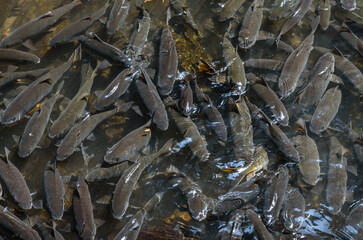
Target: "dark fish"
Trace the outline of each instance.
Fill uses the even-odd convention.
[[[350,11],[352,11],[356,9],[356,0],[340,0],[338,1],[340,6],[345,10]]]
[[[127,56],[119,49],[101,40],[97,35],[93,33],[89,33],[87,36],[83,35],[82,35],[77,39],[82,43],[80,44],[84,45],[93,51],[104,57],[105,57],[118,64],[120,64],[126,67],[128,67],[132,64],[130,63],[131,59]]]
[[[132,106],[132,102],[128,103],[122,103],[114,109],[108,111],[85,117],[80,123],[74,126],[70,130],[61,142],[57,150],[57,161],[61,161],[67,158],[72,155],[76,148],[82,143],[84,139],[86,139],[97,126],[99,124],[106,119],[120,112],[126,112]]]
[[[95,106],[96,110],[102,110],[116,102],[127,90],[129,87],[134,77],[135,72],[134,68],[126,68],[126,69],[119,73],[115,78],[106,88],[106,89],[99,94],[98,99]]]
[[[90,193],[85,179],[87,175],[87,169],[90,158],[82,146],[82,152],[84,160],[84,164],[82,169],[78,177],[77,184],[76,183],[77,188],[76,192],[73,197],[73,211],[75,216],[76,224],[76,228],[80,235],[81,239],[94,239],[96,234],[96,226],[93,215],[93,210]]]
[[[147,146],[150,140],[151,136],[151,119],[146,124],[134,130],[128,134],[110,148],[107,151],[104,157],[104,161],[111,164],[119,163],[123,161],[132,160],[137,156],[137,152]]]
[[[258,97],[260,97],[263,101],[270,109],[278,123],[283,126],[288,126],[289,124],[289,117],[286,109],[284,105],[274,91],[270,88],[268,84],[264,81],[264,85],[259,83],[258,82],[259,79],[252,73],[248,73],[247,77],[252,86],[253,91],[254,90]]]
[[[246,13],[243,20],[241,30],[240,28],[238,39],[238,44],[240,48],[244,49],[248,49],[252,47],[256,42],[257,36],[261,27],[263,15],[263,8],[264,0],[255,0],[250,7]]]
[[[22,158],[29,156],[34,150],[41,139],[46,128],[48,124],[53,107],[57,100],[59,96],[59,92],[63,86],[63,82],[61,82],[58,87],[57,93],[50,98],[45,100],[39,110],[34,113],[28,122],[24,130],[20,139],[18,150],[18,155]]]
[[[62,219],[63,214],[64,210],[64,197],[65,193],[62,179],[60,174],[56,166],[56,161],[55,159],[53,164],[49,163],[44,173],[44,189],[49,210],[50,210],[53,219],[58,220]]]
[[[333,24],[331,24],[335,30],[339,31],[339,35],[345,40],[345,42],[349,45],[355,50],[362,56],[363,56],[363,40],[361,39],[352,32],[347,24],[343,23],[343,24],[341,27],[337,25]]]
[[[289,180],[289,171],[286,166],[280,164],[278,172],[278,176],[273,179],[271,184],[266,188],[265,193],[265,197],[263,211],[264,216],[266,224],[269,225],[273,224],[279,216],[284,202],[285,202],[287,185]]]
[[[53,46],[59,45],[74,40],[72,39],[76,40],[78,36],[86,32],[89,27],[91,26],[103,16],[110,5],[108,1],[104,7],[90,15],[83,17],[70,25],[63,29],[54,36],[53,36],[48,44],[48,45]]]
[[[1,41],[0,47],[5,48],[13,46],[23,42],[28,39],[42,32],[47,29],[58,21],[61,17],[67,13],[75,7],[81,4],[81,0],[74,0],[74,1],[61,7],[48,12],[30,21],[19,27],[12,32],[6,37]]]
[[[93,82],[96,76],[97,66],[92,73],[92,67],[88,64],[82,64],[82,76],[81,87],[77,93],[68,104],[61,113],[56,120],[55,120],[50,128],[48,135],[50,138],[59,137],[63,135],[72,127],[76,120],[80,118],[82,114],[83,114],[87,104]]]
[[[329,0],[319,0],[318,11],[320,18],[320,23],[319,23],[322,29],[323,30],[325,31],[328,27],[330,23],[331,9],[331,5]]]
[[[274,239],[271,234],[263,223],[258,215],[252,210],[248,209],[246,212],[247,219],[248,219],[253,226],[254,227],[254,231],[257,236],[257,239],[260,240],[274,240]]]
[[[11,231],[18,237],[25,240],[41,240],[41,238],[35,230],[30,226],[23,221],[19,219],[16,215],[10,212],[7,207],[0,206],[0,225],[5,228],[10,230]]]
[[[18,95],[2,113],[1,118],[1,124],[10,124],[20,119],[30,110],[42,99],[51,92],[53,88],[66,71],[68,70],[75,60],[79,59],[80,52],[80,48],[77,48],[75,52],[72,54],[67,62],[55,68],[33,82]]]
[[[199,30],[201,28],[195,22],[193,16],[189,10],[188,6],[188,2],[184,0],[169,0],[170,4],[177,15],[183,18],[186,23],[200,36],[201,36],[201,34]]]
[[[255,183],[256,182],[252,179],[251,179],[235,186],[230,189],[227,193],[222,195],[218,197],[218,200],[214,209],[218,216],[226,213],[230,211],[233,211],[241,207],[245,204],[246,204],[252,200],[260,193],[260,189],[259,185]]]
[[[157,84],[159,88],[160,94],[164,96],[170,94],[173,89],[173,86],[176,76],[178,64],[178,57],[174,39],[173,38],[168,24],[170,9],[168,9],[168,15],[166,23],[162,30],[161,39],[159,50],[159,60],[158,79]]]
[[[163,147],[158,151],[154,153],[144,157],[140,157],[137,161],[124,172],[118,182],[117,182],[112,201],[112,211],[114,218],[121,219],[124,215],[129,205],[129,200],[134,189],[136,184],[145,168],[149,166],[154,160],[158,158],[162,155],[168,154],[171,150],[173,139],[171,139],[165,143]]]
[[[138,24],[137,29],[136,28],[131,36],[128,52],[129,53],[133,53],[128,55],[132,56],[135,59],[140,55],[145,45],[149,32],[151,21],[149,14],[147,10],[143,9],[143,16],[141,20],[140,20]]]
[[[189,147],[193,153],[199,160],[203,162],[208,160],[209,154],[206,141],[202,137],[199,132],[198,129],[191,119],[190,117],[185,117],[179,113],[179,111],[175,109],[176,104],[171,97],[167,97],[164,101],[165,105],[168,107],[168,111],[172,118],[175,122],[179,131],[183,134],[183,138],[188,142]]]
[[[284,226],[288,231],[295,232],[300,229],[301,226],[304,221],[305,217],[305,200],[303,196],[300,192],[298,188],[294,188],[287,194],[287,199],[285,203],[281,214],[284,221]]]
[[[6,158],[6,162],[2,159],[0,159],[0,177],[4,182],[8,189],[10,193],[18,204],[22,209],[30,209],[32,206],[32,200],[29,189],[26,183],[24,178],[21,173],[14,164],[10,161],[9,156],[9,150],[5,147]]]
[[[185,116],[190,116],[193,110],[193,93],[189,82],[192,80],[193,76],[192,74],[186,73],[188,74],[184,77],[184,81],[186,84],[181,90],[181,94],[179,103],[179,107],[181,111],[181,113]]]
[[[237,209],[233,214],[229,221],[228,222],[226,227],[219,230],[219,233],[217,234],[217,239],[226,240],[238,240],[242,239],[243,235],[242,224],[244,220],[245,216],[245,211],[240,209]]]
[[[254,68],[270,70],[275,71],[279,71],[283,68],[284,62],[276,60],[270,59],[249,59],[243,63],[246,68]]]
[[[268,16],[270,20],[276,20],[280,19],[286,15],[287,15],[288,11],[293,7],[297,0],[275,0],[273,5],[269,12],[269,16]]]
[[[41,68],[43,69],[38,69],[29,71],[19,72],[13,72],[9,71],[9,72],[0,73],[0,87],[1,87],[15,80],[20,79],[28,79],[28,78],[32,79],[37,78],[43,75],[49,71],[47,68]]]
[[[220,13],[218,15],[218,20],[220,21],[224,21],[234,17],[235,14],[239,9],[245,1],[246,0],[228,0],[223,6]]]
[[[338,89],[339,85],[334,88],[330,88],[330,89],[326,91],[315,110],[315,111],[310,121],[310,131],[311,131],[316,134],[319,134],[327,129],[332,121],[335,117],[339,109],[340,104],[341,102],[342,94],[340,89]]]
[[[109,167],[96,167],[89,172],[86,177],[86,181],[88,182],[103,181],[101,180],[109,179],[115,177],[120,177],[123,173],[129,166],[128,162],[122,162],[122,163]]]
[[[40,58],[33,54],[29,53],[14,49],[1,49],[0,47],[0,62],[8,64],[11,63],[17,64],[22,63],[40,63]]]
[[[213,104],[208,95],[204,94],[199,87],[195,78],[193,82],[194,84],[194,88],[196,95],[198,101],[202,109],[201,111],[205,114],[208,119],[210,124],[211,124],[213,130],[217,136],[221,141],[226,142],[227,140],[227,131],[223,118],[221,114],[218,110]]]
[[[353,143],[353,147],[356,157],[360,163],[363,163],[363,151],[362,136],[358,134],[358,133],[353,130],[351,122],[350,125],[348,129],[348,134],[349,140]]]
[[[147,72],[143,69],[141,71],[146,82],[146,85],[142,80],[138,79],[136,82],[136,86],[141,97],[151,116],[152,116],[152,120],[156,125],[159,129],[164,131],[168,129],[169,124],[169,120],[167,114],[164,103],[162,101],[159,94],[158,93],[155,86],[149,76]]]
[[[128,0],[115,0],[111,10],[110,13],[109,17],[106,24],[108,34],[113,34],[117,32],[120,29],[128,14],[130,6],[130,1]]]

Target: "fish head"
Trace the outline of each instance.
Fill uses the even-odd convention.
[[[32,147],[34,146],[22,146],[25,144],[20,144],[19,147],[18,152],[18,156],[22,158],[26,158],[27,157],[31,154],[35,147],[36,146]],[[28,144],[27,144],[25,145],[30,145]]]
[[[22,113],[13,114],[5,109],[2,113],[0,122],[5,125],[6,124],[11,124],[19,120],[20,120],[23,115]]]
[[[243,49],[247,49],[251,47],[254,43],[253,37],[249,29],[243,29],[239,35],[238,39],[239,45],[239,47]]]
[[[58,161],[61,161],[69,157],[74,151],[74,143],[73,145],[71,141],[65,141],[63,140],[57,150],[57,155],[56,157]]]
[[[356,1],[354,0],[341,0],[339,1],[341,8],[343,8],[344,10],[351,11],[352,11],[356,9]]]
[[[310,127],[309,126],[310,131],[316,134],[320,134],[322,132],[326,130],[327,126],[326,127],[324,123],[323,125],[320,121],[314,121],[312,118],[311,122]]]

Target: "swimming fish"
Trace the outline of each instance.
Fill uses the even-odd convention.
[[[115,0],[112,7],[111,11],[106,24],[107,32],[109,35],[114,34],[120,29],[128,14],[130,6],[130,1],[128,0]]]

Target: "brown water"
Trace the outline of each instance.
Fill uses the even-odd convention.
[[[151,218],[145,222],[138,239],[149,239],[153,233],[159,239],[216,239],[216,234],[225,227],[230,214],[219,218],[211,217],[201,223],[192,219],[186,208],[186,202],[180,191],[173,189],[161,178],[143,179],[143,175],[137,189],[133,192],[128,209],[122,222],[113,218],[110,205],[99,204],[95,201],[106,195],[112,195],[117,178],[102,182],[89,184],[94,210],[95,218],[106,221],[97,230],[97,239],[112,239],[130,218],[141,207],[157,192],[166,191],[163,200],[156,205]],[[345,203],[341,214],[335,216],[328,213],[325,198],[325,186],[327,181],[329,141],[331,135],[337,136],[343,145],[353,153],[352,144],[348,141],[345,130],[351,120],[355,130],[363,132],[363,124],[361,120],[363,114],[363,106],[359,98],[343,88],[343,100],[332,126],[344,132],[330,130],[320,136],[309,134],[317,143],[320,152],[322,179],[314,190],[307,188],[301,189],[307,204],[304,224],[295,235],[297,239],[345,239],[340,232],[351,207],[354,203],[362,198],[362,181],[348,172],[348,187],[354,191],[353,201]],[[167,157],[159,164],[149,166],[143,174],[162,171],[170,164],[174,165],[196,182],[208,197],[215,198],[227,192],[237,175],[222,173],[221,168],[241,166],[241,162],[234,156],[231,135],[225,145],[221,145],[210,131],[211,128],[202,114],[196,113],[191,117],[207,140],[211,156],[207,163],[200,163],[192,154],[186,145],[179,152]],[[197,66],[200,58],[214,64],[217,68],[224,67],[221,42],[229,22],[220,23],[216,19],[216,15],[212,10],[218,9],[218,0],[188,1],[188,7],[200,28],[204,39],[200,39],[179,17],[173,17],[168,24],[172,27],[179,57],[179,72],[188,71]],[[44,136],[39,148],[25,159],[18,158],[16,145],[12,139],[12,135],[21,135],[28,119],[24,118],[11,125],[0,125],[0,149],[7,147],[12,151],[11,160],[23,174],[35,200],[44,199],[43,188],[43,174],[46,164],[56,156],[56,144]],[[128,93],[121,98],[134,101],[144,113],[144,118],[131,111],[125,114],[112,117],[101,123],[94,131],[97,141],[84,141],[88,154],[95,154],[89,165],[89,169],[101,163],[106,150],[129,132],[145,123],[149,118],[133,82]],[[57,25],[55,31],[35,38],[38,51],[30,51],[41,58],[41,64],[22,66],[17,70],[26,70],[44,67],[53,68],[66,61],[77,45],[72,43],[50,49],[47,44],[52,36],[70,23],[104,6],[106,1],[84,1],[84,5],[75,8]],[[17,0],[19,1],[1,1],[0,32],[1,38],[9,34],[11,27],[15,28],[36,17],[70,1],[60,0],[49,1],[45,0],[31,1]],[[102,23],[98,22],[89,29],[98,34],[100,38],[124,50],[133,31],[135,20],[140,13],[132,3],[127,19],[121,30],[113,36],[108,36]],[[274,171],[281,164],[287,164],[292,174],[290,185],[298,185],[294,173],[296,169],[295,164],[286,162],[277,148],[259,129],[254,123],[254,144],[261,144],[268,150],[270,161],[268,169]],[[227,125],[228,121],[227,103],[230,97],[229,90],[224,84],[218,84],[205,79],[198,80],[203,91],[209,95],[222,114]],[[152,22],[148,40],[159,41],[160,29],[164,24],[169,1],[152,0],[144,2],[145,8],[149,11]],[[350,58],[362,71],[363,59],[340,40],[332,29],[325,32],[317,31],[314,45],[330,48],[334,45],[351,54]],[[58,222],[59,230],[66,230],[71,223],[71,231],[60,231],[66,239],[78,239],[71,205],[74,188],[71,184],[65,184],[66,188],[65,214],[62,220]],[[260,57],[278,59],[286,59],[288,53],[273,50],[262,42],[257,43],[250,51],[239,53],[243,60]],[[94,91],[104,89],[121,69],[115,66],[103,71],[94,81],[90,103],[87,110],[93,113],[96,98]],[[4,192],[3,199],[0,205],[15,208],[14,212],[21,218],[35,215],[49,223],[50,217],[48,210],[32,210],[24,212],[17,208],[2,181]],[[77,176],[83,164],[82,154],[78,151],[57,166],[62,176]],[[64,75],[65,85],[61,93],[70,100],[78,90],[81,77],[78,65]],[[296,27],[282,38],[295,48],[311,32],[307,21],[304,17],[301,28]],[[182,137],[171,120],[169,128],[165,133],[153,128],[153,143],[157,142],[159,147],[167,140],[172,137],[181,142]],[[284,21],[271,22],[267,18],[267,11],[265,11],[262,29],[277,34]],[[15,83],[0,90],[4,97],[11,98],[25,86]],[[251,1],[247,1],[236,15],[236,21],[240,22]],[[247,239],[257,239],[247,223],[244,229]],[[180,82],[176,81],[172,95],[174,99],[178,99]],[[255,203],[257,213],[262,214],[261,193]],[[9,231],[0,228],[0,235],[7,239],[14,239]],[[247,96],[255,103],[262,104],[252,91],[247,91]],[[311,54],[307,68],[311,69],[319,56]],[[60,111],[61,101],[56,106],[51,118],[55,120]],[[356,158],[351,154],[348,160],[349,164],[358,165]],[[293,136],[291,128],[283,128],[289,137]],[[265,8],[271,7],[272,1],[265,0]],[[293,99],[286,99],[285,103],[288,107]],[[6,71],[7,66],[0,66],[1,71]],[[353,88],[345,80],[347,89]],[[363,1],[358,1],[358,5],[363,7]],[[22,51],[27,48],[18,46]],[[206,130],[201,129],[206,124]],[[282,231],[280,226],[276,231]]]

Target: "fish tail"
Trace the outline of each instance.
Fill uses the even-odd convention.
[[[173,140],[175,139],[172,138],[168,140],[164,145],[158,152],[159,155],[170,153],[170,155],[173,151],[172,148],[173,144]]]

